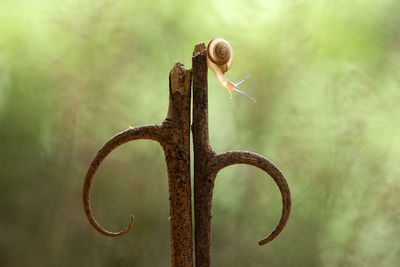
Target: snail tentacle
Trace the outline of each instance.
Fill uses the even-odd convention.
[[[248,74],[237,82],[233,84],[235,84],[235,88],[236,87],[242,83],[246,80],[251,77],[251,73]]]
[[[232,84],[234,85],[234,90],[245,95],[249,98],[254,102],[256,102],[256,99],[250,95],[246,92],[242,90],[237,88],[237,86],[244,82],[246,80],[252,75],[250,73],[248,74],[237,82]]]
[[[235,87],[234,86],[234,90],[245,95],[249,98],[254,102],[256,102],[256,99],[244,91],[239,89]]]

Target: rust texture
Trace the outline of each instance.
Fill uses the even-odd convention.
[[[219,171],[228,166],[236,164],[247,164],[260,168],[270,175],[277,185],[282,195],[282,212],[280,220],[274,230],[267,236],[259,241],[259,245],[263,245],[273,240],[284,228],[289,217],[291,202],[289,188],[284,177],[278,168],[271,162],[265,158],[255,153],[244,151],[232,151],[216,154],[211,147],[209,142],[208,113],[207,55],[204,43],[200,43],[195,46],[192,59],[192,70],[185,70],[181,63],[176,63],[170,72],[169,81],[169,106],[166,118],[161,125],[147,125],[128,129],[112,137],[96,154],[90,165],[85,178],[83,190],[83,204],[86,215],[91,225],[103,235],[115,237],[123,235],[131,229],[134,221],[133,214],[129,224],[125,229],[119,232],[110,232],[102,228],[95,219],[92,212],[90,200],[90,191],[93,178],[101,162],[117,147],[127,142],[140,139],[147,139],[157,141],[163,148],[167,165],[170,213],[170,232],[171,260],[172,266],[187,267],[193,267],[193,250],[190,171],[190,121],[191,99],[191,86],[193,82],[193,116],[192,125],[194,157],[194,181],[195,257],[196,267],[206,267],[211,266],[211,242],[212,198],[215,179]]]
[[[83,190],[83,204],[85,212],[90,223],[96,230],[104,235],[116,237],[127,233],[133,225],[134,217],[132,216],[129,224],[125,229],[120,232],[113,233],[103,229],[96,221],[91,210],[90,197],[90,190],[94,175],[96,171],[101,163],[109,153],[119,146],[127,142],[140,139],[147,139],[157,141],[163,148],[167,165],[168,175],[170,214],[170,230],[171,262],[172,266],[192,267],[193,263],[192,219],[191,206],[190,158],[190,124],[191,94],[190,90],[191,84],[191,70],[185,70],[181,63],[176,63],[170,73],[169,80],[170,87],[169,106],[167,117],[161,125],[150,125],[130,128],[118,134],[110,139],[96,154],[90,165],[85,178]]]
[[[209,142],[208,119],[208,95],[206,49],[204,43],[198,43],[195,48],[192,59],[193,101],[193,118],[192,125],[194,156],[194,201],[195,223],[195,255],[196,267],[206,267],[211,266],[211,241],[212,197],[215,179],[219,171],[225,167],[235,164],[248,164],[260,168],[269,174],[278,186],[282,196],[282,212],[280,220],[274,230],[266,237],[259,241],[259,245],[263,245],[273,240],[283,229],[289,217],[291,202],[289,188],[285,179],[281,172],[275,165],[265,158],[255,153],[243,151],[233,151],[217,154],[212,149]]]

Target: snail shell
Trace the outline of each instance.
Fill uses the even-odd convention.
[[[233,62],[233,50],[230,44],[225,40],[221,38],[213,38],[209,43],[207,47],[207,65],[209,69],[211,69],[214,75],[220,84],[232,95],[233,91],[236,91],[246,95],[255,102],[255,99],[249,95],[245,92],[237,88],[238,85],[246,80],[250,75],[248,75],[243,78],[236,83],[231,82],[225,77],[224,73],[228,71],[231,67]]]
[[[212,62],[220,68],[223,73],[224,73],[230,69],[232,65],[233,61],[233,50],[231,45],[225,40],[221,38],[213,38],[209,43],[207,47],[207,54],[211,62]]]

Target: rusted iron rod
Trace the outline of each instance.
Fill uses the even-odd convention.
[[[189,267],[193,266],[193,249],[192,226],[191,197],[190,162],[190,122],[191,100],[191,70],[185,70],[181,63],[176,63],[170,73],[169,80],[169,107],[167,116],[161,125],[149,125],[130,128],[118,134],[109,140],[96,154],[90,165],[85,178],[83,190],[83,204],[86,215],[91,225],[98,231],[104,235],[115,237],[120,236],[128,232],[132,225],[134,220],[132,215],[130,224],[123,231],[115,233],[104,230],[97,222],[94,218],[91,207],[90,198],[90,190],[94,175],[100,164],[111,151],[123,144],[130,141],[141,139],[147,139],[157,141],[163,147],[168,173],[169,202],[170,210],[170,234],[171,262],[173,267]]]
[[[291,201],[289,188],[284,177],[278,168],[271,162],[265,158],[255,153],[244,151],[231,151],[219,154],[216,154],[211,147],[209,141],[208,116],[208,106],[207,55],[204,43],[199,43],[195,47],[192,59],[193,101],[193,119],[192,124],[194,159],[194,201],[195,223],[195,257],[196,267],[207,267],[211,266],[211,243],[212,199],[214,184],[217,173],[223,168],[235,164],[247,164],[260,168],[269,174],[278,186],[282,196],[282,212],[280,220],[274,230],[266,237],[259,241],[259,245],[264,245],[273,240],[283,229],[289,217]]]

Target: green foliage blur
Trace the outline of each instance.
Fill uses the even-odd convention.
[[[230,167],[220,173],[216,181],[213,206],[213,266],[400,266],[400,164],[400,2],[393,0],[346,1],[314,0],[189,1],[87,0],[1,0],[0,8],[0,266],[170,266],[167,175],[162,150],[154,141],[138,141],[124,145],[107,158],[95,178],[92,191],[94,213],[101,225],[112,231],[119,231],[128,223],[130,214],[135,213],[134,230],[119,239],[103,237],[91,228],[83,212],[81,195],[84,175],[95,152],[113,135],[131,126],[160,123],[165,118],[168,101],[168,74],[174,63],[180,61],[189,69],[194,45],[219,36],[229,40],[235,51],[234,65],[227,75],[234,82],[249,73],[253,76],[240,87],[258,99],[256,103],[237,93],[230,99],[228,93],[209,74],[209,107],[211,144],[216,152],[239,149],[257,152],[272,160],[284,173],[291,188],[293,203],[291,217],[286,228],[276,240],[262,248],[257,245],[257,240],[268,234],[277,223],[282,208],[279,190],[270,178],[256,168],[243,165]]]

